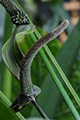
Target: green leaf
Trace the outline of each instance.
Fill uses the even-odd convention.
[[[15,77],[19,79],[19,72],[20,70],[17,64],[14,56],[13,47],[13,42],[12,44],[11,40],[8,40],[5,44],[2,49],[2,57],[6,65],[11,72]]]
[[[13,75],[19,80],[19,73],[20,69],[18,65],[19,63],[17,62],[21,62],[23,56],[20,50],[19,49],[18,42],[19,40],[23,40],[23,39],[25,35],[26,34],[30,34],[32,30],[30,25],[29,29],[25,27],[20,27],[16,29],[18,30],[15,29],[13,34],[12,37],[13,38],[11,38],[6,42],[2,48],[2,57],[6,65]],[[15,47],[16,47],[15,51],[14,50],[14,38],[15,40]],[[18,59],[17,61],[15,56],[14,53],[15,52],[16,55],[17,53],[17,57]],[[22,29],[24,30],[20,32],[21,29]],[[18,31],[17,33],[15,32]]]
[[[6,106],[0,98],[0,111],[1,115],[0,113],[0,119],[7,120],[20,120],[18,119],[17,119],[16,115],[12,112],[11,111],[7,106],[6,108]]]
[[[25,120],[25,119],[19,112],[15,114],[15,112],[14,114],[10,108],[9,110],[9,108],[11,104],[11,103],[1,91],[0,92],[0,119],[6,120],[4,119],[9,120]]]

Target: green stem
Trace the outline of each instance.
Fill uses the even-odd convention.
[[[76,92],[72,86],[67,78],[59,65],[55,58],[52,54],[48,47],[46,45],[44,48],[46,51],[48,55],[54,64],[57,70],[61,76],[63,80],[67,87],[70,91],[78,105],[79,107],[80,105],[80,99],[76,93]]]

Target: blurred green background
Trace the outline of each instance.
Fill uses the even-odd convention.
[[[62,69],[68,78],[69,78],[70,82],[76,91],[79,97],[80,97],[80,23],[79,19],[80,9],[78,6],[80,3],[78,0],[41,0],[17,0],[28,14],[30,18],[36,26],[42,36],[47,33],[51,31],[58,26],[58,24],[62,22],[63,20],[68,19],[70,22],[70,24],[66,31],[61,34],[58,38],[48,44],[49,47],[51,51],[56,58]],[[42,92],[41,93],[37,98],[37,100],[40,105],[45,112],[49,117],[52,120],[74,120],[74,118],[67,105],[64,100],[55,84],[50,80],[52,79],[44,63],[39,54],[38,53],[32,64],[31,74],[32,76],[33,83],[37,85],[41,88]],[[20,91],[20,86],[18,82],[14,77],[9,71],[5,65],[2,59],[1,54],[1,49],[4,43],[9,39],[12,34],[12,31],[14,26],[11,22],[9,14],[6,12],[4,8],[0,5],[0,88],[1,90],[10,101],[13,102]],[[4,103],[4,102],[0,96],[0,119],[3,120],[17,120],[16,116],[8,109]],[[32,104],[31,102],[30,104],[25,107],[21,112],[22,114],[25,118],[36,117],[40,117],[39,113],[37,111]],[[72,95],[69,92],[66,87],[65,87],[69,95],[79,112],[80,112],[80,108],[78,107],[73,99]],[[29,49],[33,43],[32,43],[31,39],[26,41],[27,45],[27,48],[24,49]],[[62,81],[61,77],[59,75],[56,70],[55,70],[59,78]],[[34,120],[38,120],[38,118],[34,118]],[[25,37],[25,41],[28,38],[26,37]],[[51,64],[53,63],[50,60]],[[52,67],[55,69],[54,66]]]

